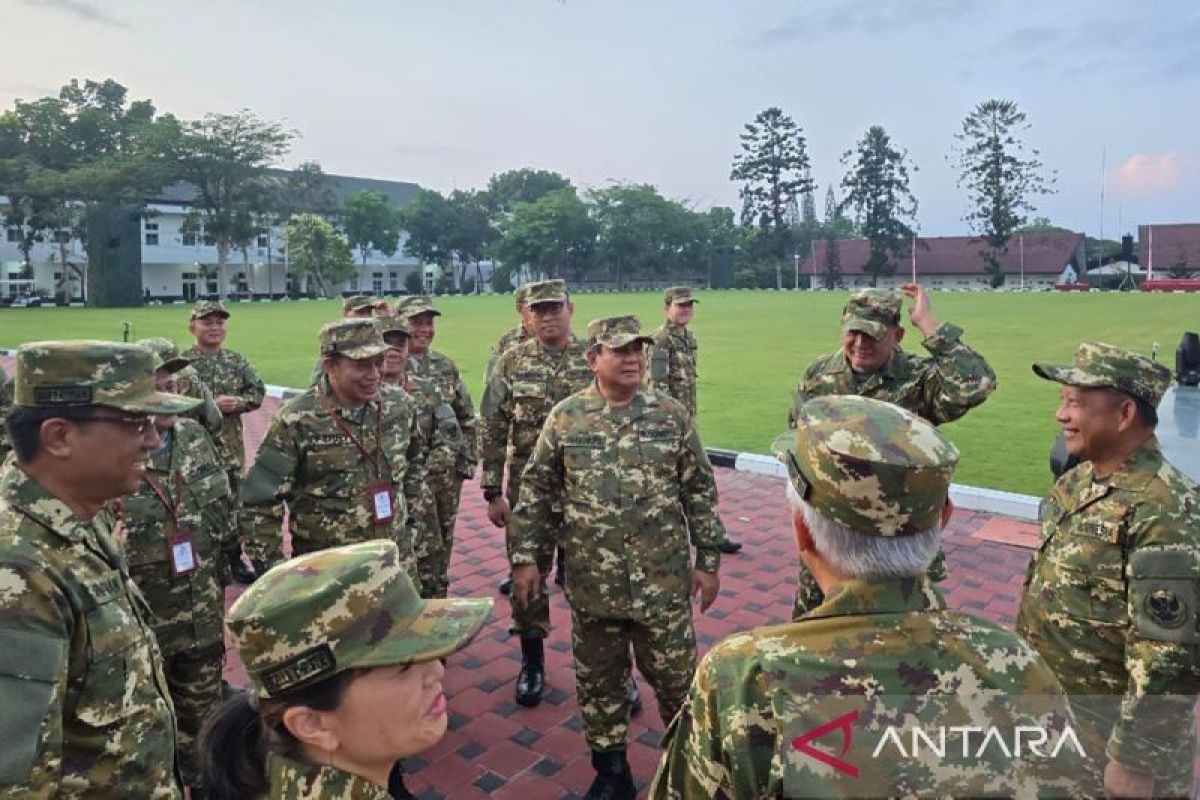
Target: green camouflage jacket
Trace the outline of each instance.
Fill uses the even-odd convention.
[[[523,343],[534,337],[526,331],[523,325],[518,325],[501,336],[494,348],[485,367],[484,380],[485,386],[489,382],[496,363],[503,354],[513,347]]]
[[[260,796],[260,800],[373,800],[390,800],[391,796],[386,789],[366,779],[330,766],[316,766],[287,758],[272,752],[268,756],[269,792]]]
[[[474,406],[468,389],[453,361],[443,354],[429,350],[421,356],[409,355],[408,374],[415,378],[423,378],[432,382],[436,387],[442,403],[438,408],[439,424],[448,442],[453,442],[456,450],[456,459],[453,473],[430,472],[431,479],[445,476],[464,478],[472,476],[477,460],[477,427]]]
[[[148,623],[149,611],[126,569],[110,512],[104,511],[86,523],[10,461],[0,473],[0,709],[0,796],[44,797],[181,798],[175,776],[175,724],[173,708],[161,666],[162,656]]]
[[[226,462],[226,468],[241,473],[245,463],[245,456],[241,415],[258,409],[262,404],[265,394],[265,386],[255,371],[244,357],[237,353],[223,348],[210,355],[206,355],[196,346],[181,353],[182,357],[189,359],[199,381],[208,388],[214,398],[225,395],[241,398],[236,412],[224,416],[220,434],[221,444],[219,456]]]
[[[259,449],[254,463],[240,486],[244,511],[239,518],[245,550],[256,564],[273,565],[282,559],[282,524],[286,502],[295,555],[334,546],[387,537],[397,543],[403,559],[412,560],[412,545],[406,525],[408,505],[418,497],[425,477],[425,443],[417,432],[415,402],[405,392],[384,385],[379,398],[361,410],[361,423],[353,410],[334,405],[329,412],[322,404],[319,393],[331,394],[327,379],[285,403],[277,413]],[[390,484],[393,494],[394,519],[377,527],[372,520],[370,486],[381,479]],[[335,414],[372,457],[370,461],[334,421]],[[378,465],[371,463],[379,453]]]
[[[216,404],[212,393],[200,378],[194,367],[189,365],[175,373],[176,393],[186,396],[202,399],[201,405],[187,416],[199,422],[212,439],[215,447],[221,443],[220,437],[223,424],[223,416]]]
[[[481,403],[480,456],[482,463],[481,486],[498,487],[503,485],[504,466],[508,460],[510,485],[516,485],[533,449],[546,418],[555,404],[588,386],[592,381],[592,373],[586,358],[587,342],[573,335],[562,352],[548,351],[536,337],[511,348],[501,356],[484,391]]]
[[[695,337],[687,327],[666,322],[653,332],[654,345],[651,350],[647,381],[649,386],[669,394],[685,406],[694,418],[697,410],[697,345]]]
[[[180,418],[164,442],[164,446],[150,455],[147,476],[136,493],[124,497],[122,516],[126,529],[126,556],[130,572],[153,612],[150,621],[160,646],[166,656],[222,642],[224,595],[219,576],[219,560],[224,544],[235,536],[231,512],[234,506],[228,480],[205,431],[195,421]],[[197,564],[195,571],[173,578],[167,540],[182,531],[192,534]],[[171,505],[170,510],[149,481],[150,479]]]
[[[695,569],[716,573],[721,560],[717,545],[725,536],[717,511],[717,491],[713,470],[687,412],[676,400],[642,388],[627,407],[610,409],[594,384],[552,408],[521,480],[520,496],[510,523],[513,565],[535,564],[539,547],[559,539],[566,553],[569,600],[574,610],[593,617],[642,620],[664,609],[688,604],[691,566],[688,535],[695,550]],[[556,526],[557,508],[562,509],[562,528]]]
[[[414,432],[421,442],[419,458],[424,461],[416,467],[424,476],[453,471],[458,455],[457,439],[458,427],[452,410],[442,402],[436,386],[431,380],[409,376],[407,389],[392,385],[393,389],[404,392],[412,401],[414,406]],[[427,480],[423,480],[415,495],[407,497],[410,528],[416,533],[415,525],[421,520],[430,520],[436,518],[436,497],[437,487]]]
[[[1099,710],[1075,707],[1081,724],[1095,731],[1110,756],[1137,770],[1164,775],[1182,765],[1189,768],[1194,726],[1192,710],[1200,685],[1200,499],[1196,486],[1164,459],[1156,439],[1151,436],[1113,475],[1098,480],[1089,461],[1063,474],[1043,504],[1040,545],[1027,573],[1017,628],[1046,659],[1070,695],[1124,695],[1119,709],[1113,704]]]
[[[0,367],[0,464],[2,464],[10,449],[10,445],[8,440],[7,427],[4,423],[5,418],[12,405],[13,400],[12,395],[13,390],[12,383],[4,370]]]
[[[817,396],[854,394],[894,403],[937,425],[955,420],[983,402],[997,387],[996,376],[983,357],[960,341],[962,330],[956,326],[944,323],[921,342],[933,357],[925,358],[898,349],[880,371],[861,377],[854,373],[841,350],[822,356],[809,365],[797,386],[788,418],[789,427],[794,429],[797,410],[807,400]]]
[[[989,620],[947,610],[943,598],[924,577],[871,581],[847,580],[833,590],[823,604],[798,621],[732,635],[713,647],[700,663],[686,703],[665,732],[663,757],[647,796],[653,800],[724,797],[731,798],[804,797],[1062,796],[1078,793],[1089,772],[1077,749],[1065,746],[1049,764],[1035,759],[1006,760],[995,745],[981,758],[961,758],[962,740],[949,740],[944,758],[904,759],[890,743],[876,751],[889,724],[897,727],[906,752],[913,742],[911,727],[918,727],[938,742],[938,725],[997,726],[1011,749],[1016,725],[1037,725],[1058,730],[1071,717],[1053,672],[1023,640]],[[820,746],[805,751],[806,733]],[[982,731],[969,748],[975,757]],[[1047,750],[1059,739],[1051,734]]]

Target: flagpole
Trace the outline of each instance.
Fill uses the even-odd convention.
[[[916,252],[916,243],[917,239],[915,235],[912,237],[911,248],[911,259],[912,281],[915,285],[917,281]]]
[[[1023,235],[1019,235],[1020,266],[1020,287],[1023,291],[1025,287],[1025,263],[1024,258]]]

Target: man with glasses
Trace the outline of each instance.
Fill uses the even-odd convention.
[[[506,531],[506,546],[510,558],[512,553],[510,517],[520,492],[521,476],[547,416],[555,404],[587,386],[593,377],[587,363],[587,343],[573,334],[570,325],[574,308],[563,280],[551,280],[527,285],[526,303],[533,321],[534,338],[505,351],[496,364],[481,401],[481,456],[483,464],[481,482],[489,521]],[[544,690],[544,639],[550,632],[550,609],[544,581],[553,567],[555,542],[549,540],[536,556],[543,583],[536,601],[522,606],[513,605],[510,632],[521,637],[522,662],[515,688],[515,701],[522,706],[537,706]],[[502,490],[507,463],[507,492]]]
[[[175,721],[160,651],[144,611],[144,603],[125,566],[121,530],[109,502],[137,489],[146,474],[148,457],[161,443],[152,415],[186,414],[199,401],[155,390],[153,356],[147,349],[131,344],[79,341],[29,343],[18,349],[13,408],[6,418],[15,457],[0,472],[0,708],[0,794],[39,796],[119,794],[130,797],[177,798]]]
[[[242,415],[259,409],[265,396],[265,386],[244,356],[222,347],[227,335],[227,321],[231,314],[219,302],[202,300],[196,304],[190,315],[189,330],[195,339],[195,345],[181,355],[189,359],[201,382],[210,390],[223,416],[219,454],[224,463],[230,485],[236,497],[245,462]],[[245,565],[239,553],[229,560],[229,573],[234,581],[244,584],[252,582],[255,576]]]

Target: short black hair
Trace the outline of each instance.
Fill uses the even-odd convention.
[[[1105,387],[1115,407],[1126,400],[1132,401],[1135,405],[1135,412],[1136,418],[1141,425],[1154,430],[1158,423],[1158,415],[1155,407],[1145,400],[1139,397],[1111,387]]]

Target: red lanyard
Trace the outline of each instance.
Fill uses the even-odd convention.
[[[336,409],[325,395],[322,389],[318,385],[317,392],[317,397],[322,407],[330,416],[334,424],[342,434],[346,436],[359,451],[365,460],[371,467],[376,478],[381,478],[380,457],[382,450],[382,435],[383,431],[382,420],[382,403],[376,409],[376,435],[374,452],[370,452],[361,441],[345,423]],[[370,411],[371,403],[366,403],[366,410]]]
[[[178,512],[184,501],[185,488],[179,470],[173,471],[176,500],[174,505],[170,500],[161,486],[148,472],[145,476],[145,480],[163,504],[177,527],[179,523]]]

